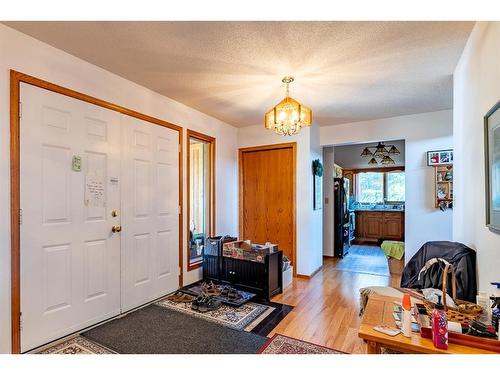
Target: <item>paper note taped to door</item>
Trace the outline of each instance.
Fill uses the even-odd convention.
[[[100,176],[96,174],[87,174],[85,180],[85,203],[87,206],[100,207],[105,207],[105,184],[104,179]]]

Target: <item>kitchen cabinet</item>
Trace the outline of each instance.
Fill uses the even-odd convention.
[[[400,241],[404,240],[404,212],[400,211],[356,211],[356,227],[355,232],[356,242],[377,242],[381,240],[396,240]]]
[[[364,218],[364,232],[363,237],[372,238],[377,238],[381,235],[383,228],[383,217],[380,212],[367,212],[362,215]]]

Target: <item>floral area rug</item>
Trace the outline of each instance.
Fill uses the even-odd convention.
[[[77,336],[62,342],[49,347],[33,353],[34,354],[113,354],[116,353],[81,336]]]
[[[235,329],[249,332],[274,311],[274,307],[260,304],[252,302],[248,302],[243,305],[238,307],[222,304],[219,309],[202,313],[191,309],[191,303],[180,302],[174,302],[167,299],[164,299],[156,303],[156,305],[189,314],[199,318],[218,323]]]
[[[260,354],[346,354],[346,353],[304,341],[285,336],[278,334],[276,334],[267,341],[259,351]]]

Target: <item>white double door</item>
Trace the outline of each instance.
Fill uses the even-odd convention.
[[[178,286],[179,191],[178,184],[179,139],[178,132],[75,99],[26,84],[21,84],[21,148],[20,191],[22,216],[21,227],[21,348],[23,352],[136,307],[175,290]]]

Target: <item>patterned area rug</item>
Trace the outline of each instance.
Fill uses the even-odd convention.
[[[60,343],[33,353],[36,354],[116,354],[112,351],[81,336],[77,336],[69,339]]]
[[[346,353],[304,341],[277,334],[276,334],[267,341],[259,351],[260,354],[346,354]]]
[[[218,310],[201,313],[191,309],[191,303],[177,303],[164,299],[156,303],[156,305],[189,314],[199,318],[227,326],[235,329],[249,332],[275,310],[273,306],[268,306],[252,302],[248,302],[240,307],[235,307],[223,304]]]

